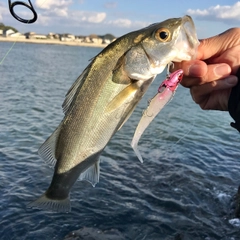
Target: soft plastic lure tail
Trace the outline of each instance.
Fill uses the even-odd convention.
[[[180,69],[168,75],[167,77],[162,83],[159,87],[158,92],[151,100],[146,110],[144,110],[142,117],[135,131],[134,136],[132,140],[131,145],[133,149],[140,161],[140,162],[144,162],[143,161],[142,157],[138,149],[138,143],[141,136],[145,130],[155,117],[172,98],[179,84],[183,77],[183,70]]]

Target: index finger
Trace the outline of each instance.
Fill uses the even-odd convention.
[[[208,64],[208,66],[204,61],[196,60],[192,60],[194,61],[185,62],[187,61],[183,62],[176,64],[175,63],[175,68],[180,68],[184,70],[184,77],[182,80],[181,84],[186,87],[191,87],[196,85],[200,85],[217,80],[222,79],[230,75],[231,71],[231,69],[229,65],[225,63]]]
[[[197,77],[199,78],[204,77],[207,73],[207,65],[204,61],[198,60],[192,60],[190,61],[186,61],[178,62],[174,63],[173,68],[169,69],[172,71],[175,71],[179,69],[182,69],[184,73],[185,76]]]

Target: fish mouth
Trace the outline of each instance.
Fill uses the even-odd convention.
[[[173,60],[176,62],[184,60],[188,61],[195,59],[197,55],[197,49],[199,45],[200,44],[198,40],[194,23],[191,17],[187,15],[183,17],[182,18],[182,23],[181,23],[177,39],[176,38],[175,46],[177,50],[178,53],[176,59]]]

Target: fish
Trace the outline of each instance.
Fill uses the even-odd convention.
[[[78,179],[89,181],[94,187],[99,181],[100,170],[99,163],[101,154],[113,135],[119,130],[128,119],[154,79],[156,75],[162,72],[169,62],[175,61],[190,60],[196,55],[196,51],[199,44],[195,28],[194,23],[191,17],[186,15],[180,18],[172,18],[126,34],[118,38],[106,47],[97,55],[90,62],[73,84],[67,93],[62,106],[64,114],[63,119],[55,130],[50,136],[40,147],[38,151],[41,158],[47,163],[54,168],[52,180],[47,190],[36,200],[30,203],[28,207],[54,211],[59,212],[71,212],[70,190]]]
[[[142,135],[146,129],[153,120],[164,107],[173,97],[177,88],[183,77],[183,71],[184,70],[180,69],[168,75],[166,79],[162,82],[158,89],[158,93],[150,100],[147,109],[143,111],[143,114],[140,120],[136,129],[132,140],[131,145],[134,151],[141,163],[143,163],[143,159],[138,148],[138,143]]]

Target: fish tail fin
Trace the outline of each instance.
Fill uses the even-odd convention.
[[[32,208],[38,209],[49,210],[56,212],[70,212],[71,210],[71,205],[69,197],[68,197],[64,199],[59,200],[55,199],[51,199],[46,196],[46,194],[43,194],[41,197],[34,201],[30,203],[29,203],[27,207]]]

